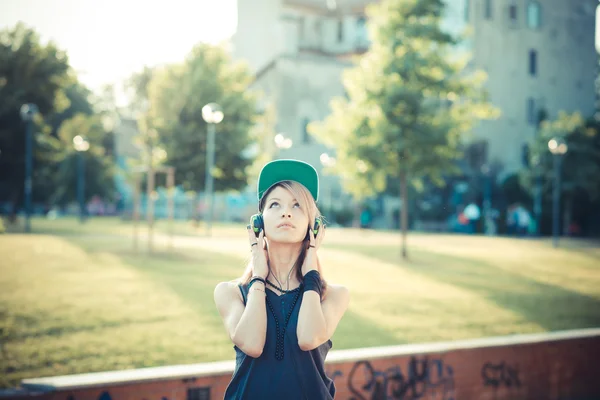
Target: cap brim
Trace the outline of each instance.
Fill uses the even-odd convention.
[[[260,201],[265,193],[274,185],[280,182],[288,180],[298,182],[307,188],[316,202],[318,200],[319,188],[319,181],[317,171],[309,164],[303,161],[288,159],[270,161],[266,164],[261,171],[258,180],[258,200]]]

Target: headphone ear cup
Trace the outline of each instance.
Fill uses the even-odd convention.
[[[317,217],[315,220],[314,229],[313,227],[313,232],[316,238],[320,229],[322,225],[322,221],[320,217]]]
[[[251,228],[253,231],[256,237],[258,237],[261,230],[265,229],[264,228],[263,218],[261,214],[256,214],[252,216],[251,215],[250,222]]]
[[[322,221],[320,217],[316,217],[314,223],[313,227],[308,229],[307,232],[305,239],[305,240],[309,240],[310,238],[310,231],[312,228],[315,239],[317,235],[322,224]]]

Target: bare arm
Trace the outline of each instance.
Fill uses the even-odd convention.
[[[263,282],[255,282],[252,286],[249,292],[246,306],[244,306],[239,289],[234,283],[228,282],[222,282],[217,285],[214,292],[214,299],[228,334],[233,343],[246,354],[257,359],[262,353],[266,338],[266,329],[267,321],[265,301],[266,294]]]
[[[324,343],[332,337],[336,329],[339,322],[347,309],[349,302],[349,291],[346,287],[338,285],[330,285],[325,299],[322,302],[320,296],[316,291],[311,290],[304,293],[302,302],[299,313],[297,329],[298,344],[302,351],[307,351],[312,350]],[[310,238],[310,246],[307,251],[307,255],[302,268],[302,274],[305,275],[313,269],[318,270],[319,263],[315,253],[322,243],[326,230],[324,225],[316,239],[312,230],[309,230]]]
[[[343,286],[334,286],[332,285],[326,298],[322,303],[318,293],[314,291],[308,291],[303,294],[303,298],[299,313],[297,329],[297,334],[299,347],[304,351],[313,350],[331,338],[336,330],[337,326],[348,306],[349,302],[349,292],[347,288]]]
[[[257,359],[261,355],[265,344],[267,327],[266,304],[266,295],[264,283],[256,280],[249,291],[246,306],[244,306],[240,290],[233,282],[223,282],[218,284],[214,292],[214,299],[228,334],[233,343],[246,354]],[[252,269],[253,275],[265,279],[268,274],[267,254],[263,229],[257,237],[248,224],[247,229],[248,238],[252,254]]]

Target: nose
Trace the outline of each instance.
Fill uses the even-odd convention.
[[[291,218],[292,215],[290,211],[287,210],[287,208],[284,208],[282,211],[282,215],[283,217],[287,216],[287,217]]]

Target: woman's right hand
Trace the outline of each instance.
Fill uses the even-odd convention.
[[[268,256],[265,244],[264,233],[264,229],[261,230],[257,238],[249,224],[247,227],[251,249],[252,257],[253,272],[253,276],[258,276],[264,279],[266,279],[268,275],[269,271],[267,260]]]

